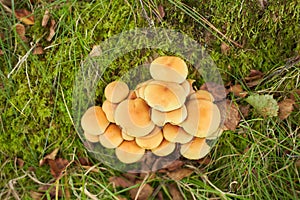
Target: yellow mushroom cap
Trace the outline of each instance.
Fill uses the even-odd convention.
[[[188,159],[197,160],[202,158],[208,154],[210,150],[210,146],[206,143],[206,139],[204,138],[200,138],[194,137],[193,140],[188,143],[181,145],[180,152],[182,156]]]
[[[151,150],[153,154],[157,155],[158,156],[166,156],[171,154],[175,149],[176,148],[176,144],[168,141],[164,139],[158,147]]]
[[[198,90],[193,93],[191,95],[190,93],[189,100],[195,99],[198,99],[205,100],[213,102],[214,100],[214,99],[213,95],[209,92],[205,90]]]
[[[151,116],[151,120],[157,125],[160,126],[164,126],[167,122],[177,125],[181,123],[186,119],[187,115],[187,110],[184,104],[183,106],[175,110],[167,112],[162,112],[152,108]]]
[[[134,137],[129,134],[123,129],[122,130],[122,136],[124,140],[131,141],[135,140],[135,137]]]
[[[145,149],[142,148],[137,145],[135,141],[123,141],[121,145],[120,146],[116,148],[115,153],[118,159],[122,162],[128,164],[134,163],[140,160],[143,156],[145,152]]]
[[[103,135],[102,133],[99,137],[99,140],[102,146],[103,146],[110,149],[118,147],[123,141],[123,139],[121,134],[121,130],[116,124],[112,124],[112,122],[105,131]]]
[[[115,111],[118,104],[115,104],[107,100],[105,100],[102,105],[102,109],[104,112],[108,120],[109,121],[113,123],[115,123],[114,116]]]
[[[121,102],[117,107],[115,113],[115,118],[116,124],[117,124],[122,127],[126,133],[130,133],[131,136],[138,137],[144,136],[151,132],[154,128],[155,126],[153,122],[151,121],[150,116],[150,108],[144,100],[140,98],[135,98],[137,99],[128,99]]]
[[[185,131],[181,127],[167,123],[163,128],[163,132],[164,138],[170,142],[177,143],[178,143],[184,144],[189,142],[195,137],[189,134]]]
[[[90,134],[85,131],[84,130],[84,135],[87,141],[94,143],[99,142],[99,136],[98,135],[94,135]]]
[[[157,127],[156,126],[152,132],[147,135],[142,137],[138,137],[135,139],[138,146],[145,149],[153,149],[159,146],[163,139],[163,134],[161,128]]]
[[[106,116],[101,107],[97,106],[92,106],[85,112],[81,119],[81,125],[84,131],[90,134],[91,135],[99,135],[103,133],[108,126],[109,125],[109,121],[107,120]]]
[[[194,136],[199,137],[205,137],[210,134],[216,131],[219,126],[221,119],[220,113],[216,105],[211,102],[206,100],[196,99],[192,99],[186,103],[186,106],[188,115],[186,119],[180,126],[188,133]]]
[[[114,81],[110,83],[106,86],[104,92],[106,99],[113,103],[118,103],[125,99],[128,95],[129,93],[129,89],[126,83],[125,83],[121,81]]]
[[[184,103],[186,99],[186,94],[184,90],[180,85],[180,84],[169,82],[157,81],[153,81],[148,84],[144,90],[144,98],[148,105],[153,108],[160,111],[165,112],[171,111],[180,108]]]
[[[186,63],[181,58],[173,56],[163,56],[156,58],[150,65],[150,73],[153,78],[153,79],[158,80],[170,82],[182,83],[186,78],[188,74],[188,69]]]

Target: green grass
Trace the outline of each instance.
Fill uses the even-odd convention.
[[[14,9],[34,7],[35,25],[26,27],[26,36],[30,42],[23,42],[17,34],[14,28],[20,22],[0,5],[0,48],[4,53],[0,58],[0,180],[0,199],[5,198],[10,191],[9,198],[13,198],[9,182],[24,175],[32,167],[36,168],[30,174],[46,184],[53,179],[47,166],[39,167],[39,160],[58,146],[61,149],[58,156],[71,160],[88,154],[80,140],[69,116],[68,112],[72,110],[72,92],[76,74],[82,62],[91,50],[93,46],[114,35],[138,27],[150,27],[144,15],[140,1],[67,1],[60,0],[50,3],[43,1],[32,5],[29,0],[14,4]],[[300,5],[294,0],[277,3],[270,1],[268,6],[263,10],[256,1],[205,1],[201,2],[190,0],[182,4],[176,1],[142,1],[148,17],[154,21],[154,26],[180,30],[204,46],[218,67],[225,83],[229,81],[242,84],[245,90],[250,93],[271,94],[279,101],[290,95],[294,89],[300,88],[300,66],[299,62],[291,66],[287,65],[288,60],[300,54],[300,13]],[[280,120],[275,117],[264,119],[253,112],[246,118],[242,119],[236,131],[225,131],[210,154],[212,161],[206,166],[193,165],[197,169],[193,175],[177,182],[181,192],[186,199],[299,199],[300,191],[299,161],[300,152],[299,127],[300,112],[298,107],[286,120]],[[96,195],[98,199],[115,199],[119,195],[128,197],[128,189],[115,189],[108,181],[109,177],[121,173],[99,163],[96,168],[101,169],[99,173],[88,172],[77,165],[68,166],[67,173],[58,183],[64,187],[68,186],[73,198],[87,198],[83,188]],[[146,50],[129,53],[115,61],[105,73],[103,82],[99,83],[97,89],[98,103],[102,102],[103,89],[108,82],[118,78],[131,68],[146,62],[156,51]],[[39,186],[36,180],[26,176],[12,184],[21,199],[29,199],[31,190],[36,192]],[[271,77],[255,88],[247,88],[242,79],[249,74],[250,69],[260,70]],[[41,20],[46,9],[51,10],[51,16],[57,22],[56,33],[51,42],[46,41],[49,29],[41,26]],[[168,200],[170,195],[165,184],[174,182],[159,172],[156,177],[146,181],[155,188],[159,188]],[[160,3],[164,6],[166,15],[161,23],[155,17],[156,8]],[[38,42],[45,50],[44,55],[34,55],[29,52],[32,45]],[[231,47],[227,55],[222,54],[220,46],[223,41]],[[15,163],[15,157],[21,158],[26,162],[22,170]],[[245,100],[228,95],[233,102],[240,104],[246,104]],[[16,70],[12,71],[22,57],[24,59]],[[242,45],[242,48],[237,47],[229,38]],[[204,22],[205,17],[215,28]],[[216,30],[221,31],[225,36],[220,35]],[[157,51],[161,55],[167,52]],[[91,158],[96,165],[98,161]],[[11,77],[6,78],[11,71]],[[199,86],[202,80],[197,80]]]

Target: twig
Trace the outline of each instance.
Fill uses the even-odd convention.
[[[8,184],[9,188],[12,193],[12,194],[16,200],[21,200],[14,188],[14,184],[17,183],[15,182],[26,177],[28,175],[26,174],[22,176],[14,179],[10,180]]]
[[[139,0],[143,11],[143,14],[147,21],[150,27],[153,27],[154,25],[154,23],[152,19],[151,20],[147,13],[144,7],[142,0]]]
[[[3,0],[0,0],[0,4],[2,5],[5,10],[11,14],[12,14],[12,10],[8,7],[5,5]]]
[[[139,195],[146,184],[146,180],[149,178],[149,173],[147,173],[140,186],[138,190],[134,200],[137,200],[139,196]]]

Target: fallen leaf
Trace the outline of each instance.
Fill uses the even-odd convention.
[[[43,193],[32,191],[30,191],[30,195],[33,200],[41,200],[43,195],[45,195]]]
[[[33,49],[33,54],[36,55],[40,55],[44,54],[44,51],[42,47],[40,46],[38,46]]]
[[[246,118],[249,114],[250,109],[250,105],[249,104],[247,105],[239,105],[239,108],[243,117]]]
[[[258,70],[256,70],[252,69],[251,71],[250,69],[250,74],[246,77],[244,79],[246,83],[247,86],[250,87],[250,88],[255,86],[259,84],[264,74]]]
[[[55,27],[56,23],[54,19],[53,18],[50,22],[50,30],[49,35],[46,40],[49,42],[51,41],[55,34]]]
[[[58,196],[59,198],[63,196],[62,188],[60,187],[59,186],[57,193],[56,191],[56,187],[54,183],[53,185],[43,185],[38,188],[39,193],[40,192],[44,192],[42,193],[48,192],[52,198],[56,197],[56,192],[57,194],[57,198]]]
[[[160,200],[164,200],[163,194],[162,191],[159,191],[157,195],[157,199]]]
[[[238,125],[239,121],[240,121],[241,117],[239,113],[238,108],[234,103],[228,100],[226,102],[226,117],[223,126],[223,130],[230,130],[234,131]]]
[[[174,171],[167,173],[167,174],[170,178],[174,180],[179,181],[186,177],[190,176],[194,171],[195,170],[185,168],[181,168],[179,169],[178,169]]]
[[[184,199],[182,195],[178,189],[177,184],[173,183],[171,184],[169,184],[168,187],[170,193],[172,197],[172,200],[182,200]]]
[[[294,107],[299,109],[300,107],[299,103],[300,105],[300,89],[297,89],[293,91],[292,92],[290,96],[290,100],[291,99],[295,101]]]
[[[244,91],[243,90],[242,86],[239,84],[234,85],[230,86],[229,91],[230,92],[232,92],[235,96],[244,98],[245,97],[246,97],[248,93]]]
[[[25,35],[26,33],[25,26],[22,24],[18,24],[14,27],[16,28],[16,32],[19,36],[22,41],[27,41],[27,39]]]
[[[0,55],[4,55],[4,53],[0,48]]]
[[[127,198],[125,197],[123,197],[119,195],[117,197],[118,200],[127,200]]]
[[[88,171],[96,173],[99,173],[99,169],[97,168],[92,167],[94,166],[89,166],[81,165],[82,168],[87,170]]]
[[[149,184],[145,184],[145,186],[144,184],[141,190],[140,190],[139,186],[138,188],[134,188],[129,191],[130,195],[131,198],[133,199],[142,200],[149,199],[149,198],[152,194],[154,190]],[[142,183],[142,181],[137,181],[136,184],[138,184]]]
[[[160,21],[163,17],[164,19],[165,14],[164,7],[161,5],[159,5],[158,8],[159,19]]]
[[[16,160],[16,164],[21,168],[23,168],[24,164],[24,162],[21,158],[17,158]]]
[[[228,54],[230,50],[230,46],[223,42],[222,41],[221,47],[221,51],[224,55],[228,55]]]
[[[121,175],[130,181],[130,182],[134,183],[138,177],[138,174],[136,173],[125,173]]]
[[[33,13],[25,9],[17,9],[19,10],[15,10],[15,15],[18,20],[19,18],[19,20],[27,25],[33,25],[34,23],[34,16],[31,14]]]
[[[65,169],[65,168],[69,163],[69,161],[65,159],[61,158],[58,158],[54,160],[48,159],[48,163],[50,167],[50,171],[53,176],[53,177],[57,179],[58,178],[62,175],[62,173]]]
[[[208,165],[210,162],[211,164],[211,158],[208,156],[205,157],[197,161],[199,164]]]
[[[43,16],[42,23],[42,27],[46,27],[48,22],[50,18],[50,15],[49,10],[46,10]]]
[[[284,100],[278,103],[279,109],[278,113],[278,117],[282,120],[286,119],[292,112],[293,110],[293,106],[295,103],[295,101],[291,99],[284,99]]]
[[[40,166],[44,165],[47,160],[47,159],[54,160],[59,150],[59,148],[55,148],[57,149],[54,149],[51,153],[47,155],[41,160],[40,159],[39,166]]]
[[[114,177],[111,177],[108,179],[110,183],[112,183],[115,187],[119,187],[126,188],[134,185],[134,183],[122,177],[112,176]]]
[[[278,111],[279,107],[276,101],[273,97],[272,95],[261,95],[255,94],[250,96],[246,99],[246,103],[247,102],[254,107],[258,114],[262,115],[264,117],[273,117],[278,115]]]
[[[78,160],[79,160],[79,164],[81,165],[88,166],[92,166],[92,164],[87,157],[79,157]]]
[[[177,169],[182,167],[184,164],[184,162],[180,160],[176,160],[174,161],[165,167],[164,168],[169,171],[173,171]]]
[[[200,90],[206,90],[210,92],[213,96],[216,102],[217,101],[221,101],[225,99],[227,94],[225,89],[224,85],[222,85],[212,82],[207,82],[203,84],[200,88]]]

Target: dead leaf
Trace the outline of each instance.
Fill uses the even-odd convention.
[[[228,54],[230,50],[230,46],[223,42],[222,41],[221,47],[221,51],[224,55],[228,55]]]
[[[295,101],[291,99],[284,99],[284,100],[278,103],[279,108],[279,112],[278,115],[281,120],[283,120],[287,118],[292,112],[293,110],[293,106],[295,103]]]
[[[169,184],[168,187],[170,193],[172,197],[172,200],[182,200],[184,199],[182,195],[178,189],[177,184],[175,183],[171,183],[173,184]]]
[[[297,89],[291,92],[293,93],[290,95],[290,99],[294,100],[295,102],[294,107],[299,109],[300,107],[299,102],[300,104],[300,89]]]
[[[130,182],[134,183],[138,177],[138,174],[134,173],[125,173],[121,175],[130,181]]]
[[[96,173],[99,173],[99,169],[97,168],[92,167],[94,166],[87,166],[81,165],[82,168],[87,170],[88,171]]]
[[[232,102],[228,100],[226,102],[226,116],[225,121],[223,126],[223,130],[230,130],[234,131],[236,128],[241,118],[240,113],[239,115],[238,107]]]
[[[230,86],[229,91],[230,92],[231,92],[237,97],[242,97],[242,98],[246,97],[248,93],[244,91],[243,90],[242,86],[239,84],[234,85]]]
[[[157,195],[157,199],[160,200],[164,200],[163,194],[162,191],[159,191]]]
[[[208,165],[210,163],[211,163],[212,160],[211,159],[209,156],[207,156],[197,161],[199,164]]]
[[[47,160],[47,159],[54,160],[59,150],[59,148],[55,148],[57,149],[54,149],[51,153],[47,155],[41,160],[40,159],[39,166],[40,166],[44,165]]]
[[[181,168],[179,169],[178,169],[174,171],[167,173],[167,174],[170,178],[174,180],[179,181],[186,177],[190,176],[194,171],[195,170],[185,168]]]
[[[23,168],[25,162],[20,158],[17,158],[16,160],[16,164],[21,168]]]
[[[51,41],[55,34],[55,27],[56,23],[54,19],[53,18],[50,22],[50,30],[49,35],[46,40],[49,42]]]
[[[160,21],[163,17],[164,19],[165,14],[164,7],[161,5],[159,5],[158,8],[159,19]]]
[[[15,15],[18,20],[19,18],[19,20],[27,25],[33,25],[34,23],[34,16],[31,14],[33,13],[25,9],[17,9],[19,10],[15,10]]]
[[[143,185],[142,189],[139,191],[140,188],[139,187],[131,189],[129,192],[130,193],[130,197],[133,199],[142,200],[149,199],[149,198],[152,194],[154,190],[149,184],[144,184],[146,185]],[[136,184],[141,183],[143,182],[141,181],[137,181]],[[136,199],[137,194],[138,196]]]
[[[3,51],[0,49],[0,55],[4,55]]]
[[[52,198],[56,197],[56,187],[53,183],[53,185],[43,185],[38,188],[39,193],[40,192],[44,192],[42,193],[48,192]],[[59,187],[57,193],[58,194],[57,197],[59,197],[59,198],[63,196],[63,192],[61,187]]]
[[[176,160],[174,161],[168,165],[164,167],[165,169],[169,171],[173,171],[177,169],[182,167],[184,164],[184,162],[180,160]]]
[[[42,27],[46,27],[48,22],[50,18],[50,15],[49,10],[46,10],[43,16],[42,23]]]
[[[25,26],[22,24],[18,24],[15,26],[16,30],[17,35],[18,34],[22,41],[27,41],[27,39],[25,35],[26,33]]]
[[[113,176],[115,177],[111,177],[108,179],[110,183],[112,183],[115,187],[119,187],[126,188],[134,185],[134,183],[122,177],[121,177]]]
[[[246,83],[247,86],[250,87],[250,88],[255,86],[259,84],[264,74],[258,70],[256,70],[252,69],[251,71],[250,69],[250,74],[246,77],[244,79]]]
[[[50,167],[50,171],[53,176],[53,177],[57,179],[58,178],[62,175],[62,173],[65,169],[65,168],[69,163],[69,161],[65,159],[61,158],[58,158],[54,160],[48,159],[48,163]]]
[[[92,164],[87,157],[79,157],[78,160],[79,160],[79,164],[81,165],[88,166],[92,166]]]
[[[125,197],[123,197],[119,195],[117,197],[118,200],[127,200],[127,198]]]
[[[44,51],[42,47],[40,46],[38,46],[34,48],[33,51],[33,55],[40,55],[44,54]]]
[[[249,114],[250,109],[250,105],[249,104],[247,105],[239,105],[239,108],[243,117],[246,118]]]
[[[43,193],[32,191],[30,191],[30,195],[33,200],[41,200],[43,195],[45,195]]]

